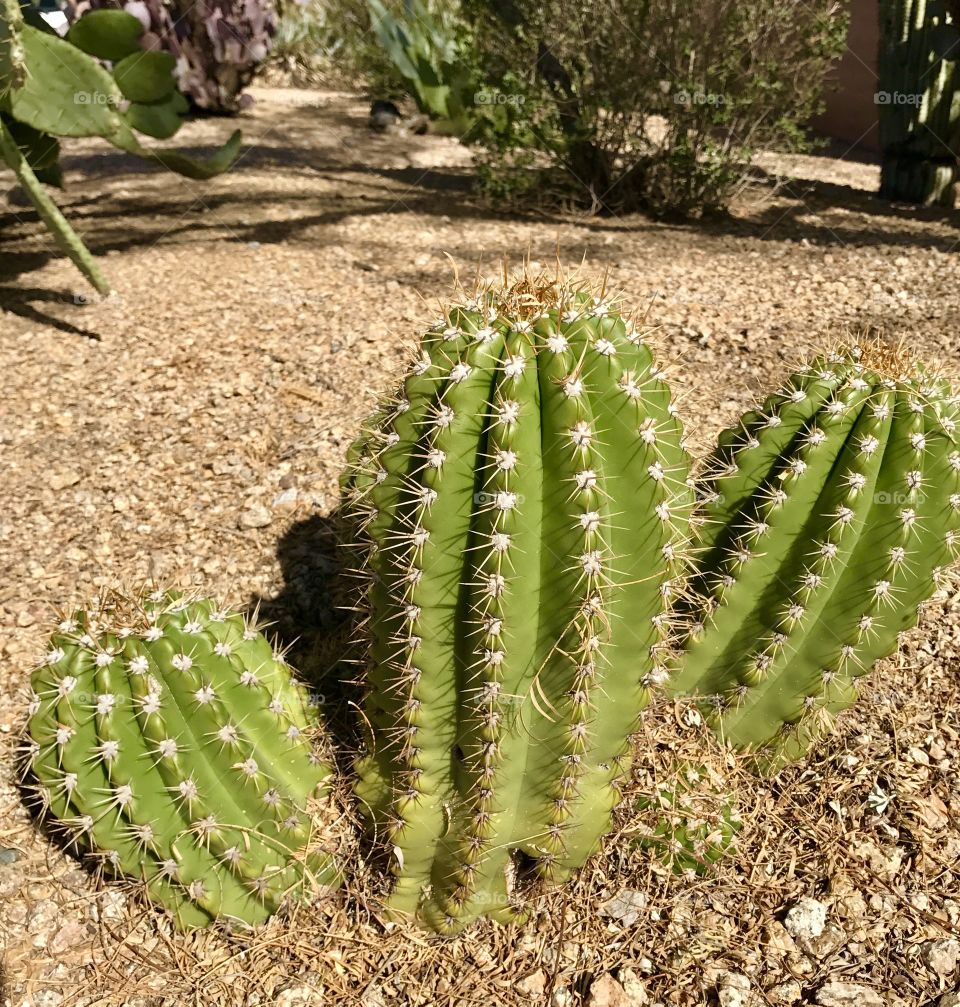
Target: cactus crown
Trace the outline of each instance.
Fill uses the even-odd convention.
[[[684,607],[690,622],[684,653],[671,680],[673,692],[709,698],[714,728],[735,747],[756,751],[769,769],[801,755],[857,696],[856,680],[896,647],[899,633],[916,623],[918,607],[936,589],[945,566],[957,558],[960,523],[960,452],[956,449],[960,402],[944,379],[901,350],[871,343],[845,348],[813,360],[758,410],[744,414],[738,426],[722,433],[703,484],[698,556],[692,579],[695,599]]]
[[[655,671],[654,656],[669,632],[663,613],[680,565],[691,498],[688,462],[670,394],[635,324],[619,314],[598,289],[584,289],[561,278],[526,275],[511,283],[482,287],[428,330],[399,397],[382,408],[352,450],[352,467],[344,481],[346,509],[355,514],[370,544],[368,600],[373,635],[366,712],[371,728],[370,755],[359,764],[359,794],[393,850],[397,882],[391,904],[400,911],[419,911],[436,929],[451,930],[480,913],[511,917],[512,852],[522,852],[542,878],[559,879],[586,860],[607,828],[627,761],[628,742]]]
[[[252,624],[210,602],[162,592],[136,603],[115,597],[64,620],[53,637],[48,654],[33,675],[27,753],[46,810],[80,846],[98,858],[107,870],[144,883],[148,897],[173,912],[178,927],[200,927],[218,917],[253,924],[305,890],[307,882],[332,882],[332,858],[318,849],[317,824],[309,813],[330,772],[313,749],[304,688],[292,682],[288,668]]]

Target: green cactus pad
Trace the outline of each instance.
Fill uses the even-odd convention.
[[[706,697],[712,727],[733,747],[752,751],[769,771],[804,754],[857,695],[857,680],[897,647],[898,634],[916,624],[919,605],[935,591],[945,567],[957,559],[960,524],[960,455],[956,436],[960,402],[941,378],[884,346],[864,345],[816,359],[759,409],[742,416],[739,426],[722,434],[705,483],[702,512],[688,637],[670,685],[674,694]]]
[[[145,30],[139,19],[126,11],[106,9],[87,11],[71,25],[66,37],[69,42],[87,54],[101,59],[118,62],[133,54],[144,53],[139,44]]]
[[[663,613],[681,563],[691,501],[688,460],[669,390],[634,325],[596,294],[546,279],[526,277],[506,289],[483,289],[464,304],[450,308],[423,338],[416,363],[397,399],[382,406],[351,450],[344,500],[370,547],[368,601],[372,639],[368,676],[369,754],[360,762],[357,794],[392,854],[396,880],[389,906],[446,933],[481,915],[515,919],[517,855],[539,877],[557,882],[585,862],[607,830],[629,760],[629,739],[658,670],[654,656],[668,632]]]
[[[160,51],[143,51],[132,54],[119,62],[113,68],[113,76],[123,96],[133,102],[142,103],[160,102],[168,99],[175,91],[175,81],[174,72],[177,60],[169,53]]]
[[[252,925],[265,919],[283,904],[337,881],[332,856],[324,850],[319,822],[310,814],[324,796],[330,771],[312,748],[306,693],[265,638],[239,614],[220,610],[213,603],[160,592],[141,602],[112,601],[61,622],[44,661],[31,677],[34,694],[28,726],[29,763],[49,817],[69,831],[79,847],[100,859],[109,872],[143,883],[149,899],[169,910],[180,928],[200,927],[219,919]]]

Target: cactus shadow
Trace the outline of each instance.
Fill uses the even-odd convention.
[[[276,554],[283,580],[280,591],[274,596],[253,595],[250,606],[258,610],[261,623],[269,623],[268,632],[286,652],[288,659],[313,692],[339,752],[355,752],[359,743],[354,706],[363,695],[356,681],[357,669],[350,661],[351,643],[356,628],[354,614],[344,609],[351,599],[350,582],[338,542],[339,513],[335,511],[329,514],[315,514],[294,523],[277,541]]]
[[[35,287],[25,288],[0,284],[0,302],[5,310],[30,322],[49,326],[68,335],[80,336],[97,342],[101,341],[101,336],[96,332],[60,318],[37,307],[38,302],[59,305],[69,304],[79,307],[83,302],[83,295],[72,293],[60,293]],[[40,267],[46,261],[41,257],[29,255],[24,272]],[[83,282],[78,275],[78,286],[82,286]],[[97,296],[91,293],[90,300]]]

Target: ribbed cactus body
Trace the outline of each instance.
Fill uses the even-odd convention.
[[[785,388],[721,436],[707,488],[693,588],[699,595],[684,653],[670,684],[675,693],[711,697],[713,727],[734,746],[759,752],[770,767],[800,756],[857,694],[856,680],[896,647],[898,634],[916,623],[918,605],[933,593],[944,565],[956,558],[960,523],[960,455],[957,443],[958,402],[944,381],[874,346],[822,357],[792,377]]]
[[[559,880],[584,862],[606,832],[654,661],[653,652],[667,631],[662,617],[685,537],[689,509],[688,462],[668,389],[632,324],[590,294],[527,280],[454,308],[422,338],[420,356],[397,401],[383,408],[355,446],[345,484],[347,509],[362,518],[369,542],[371,647],[366,711],[371,753],[360,762],[358,794],[393,850],[396,882],[390,905],[446,932],[484,913],[506,920],[515,914],[511,883],[516,851],[526,855],[541,877]]]
[[[329,772],[312,749],[304,692],[266,640],[238,614],[218,610],[212,602],[161,595],[120,612],[107,608],[80,612],[60,625],[44,663],[32,675],[34,698],[28,727],[32,769],[49,814],[72,832],[80,846],[99,856],[109,870],[144,883],[150,898],[172,912],[179,927],[200,927],[220,917],[246,923],[258,923],[314,882],[329,884],[333,879],[331,857],[319,851],[309,806],[322,795]]]
[[[880,193],[883,198],[927,205],[954,206],[957,175],[957,155],[960,148],[960,95],[956,92],[960,78],[956,68],[960,52],[957,5],[951,0],[881,0],[879,7],[880,41],[878,56],[878,89],[876,93],[882,159]]]

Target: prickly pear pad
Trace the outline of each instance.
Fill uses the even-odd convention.
[[[62,621],[51,640],[49,652],[31,678],[33,695],[28,726],[29,764],[47,813],[110,872],[144,884],[148,897],[171,912],[180,928],[201,927],[219,918],[252,925],[265,919],[286,901],[336,879],[332,857],[323,851],[310,810],[323,796],[330,771],[314,751],[306,693],[264,636],[241,615],[220,609],[215,603],[161,592],[139,602],[112,599]]]
[[[670,632],[664,614],[682,562],[691,500],[688,459],[669,390],[635,324],[616,310],[599,288],[585,289],[554,279],[527,276],[500,288],[481,288],[431,326],[399,394],[380,408],[351,450],[351,465],[343,481],[345,506],[368,544],[366,601],[372,643],[366,676],[369,753],[359,762],[358,797],[391,853],[396,879],[390,906],[447,933],[479,915],[516,919],[515,870],[522,863],[536,876],[558,882],[587,860],[607,830],[629,762],[629,739],[658,672],[657,653]]]
[[[806,752],[857,695],[857,680],[897,647],[898,634],[916,624],[919,606],[937,589],[946,566],[957,559],[960,527],[960,452],[957,440],[960,401],[943,378],[887,346],[865,344],[822,356],[792,376],[785,387],[722,434],[705,480],[686,642],[670,686],[675,694],[705,697],[713,728],[733,747],[753,751],[770,771]]]

